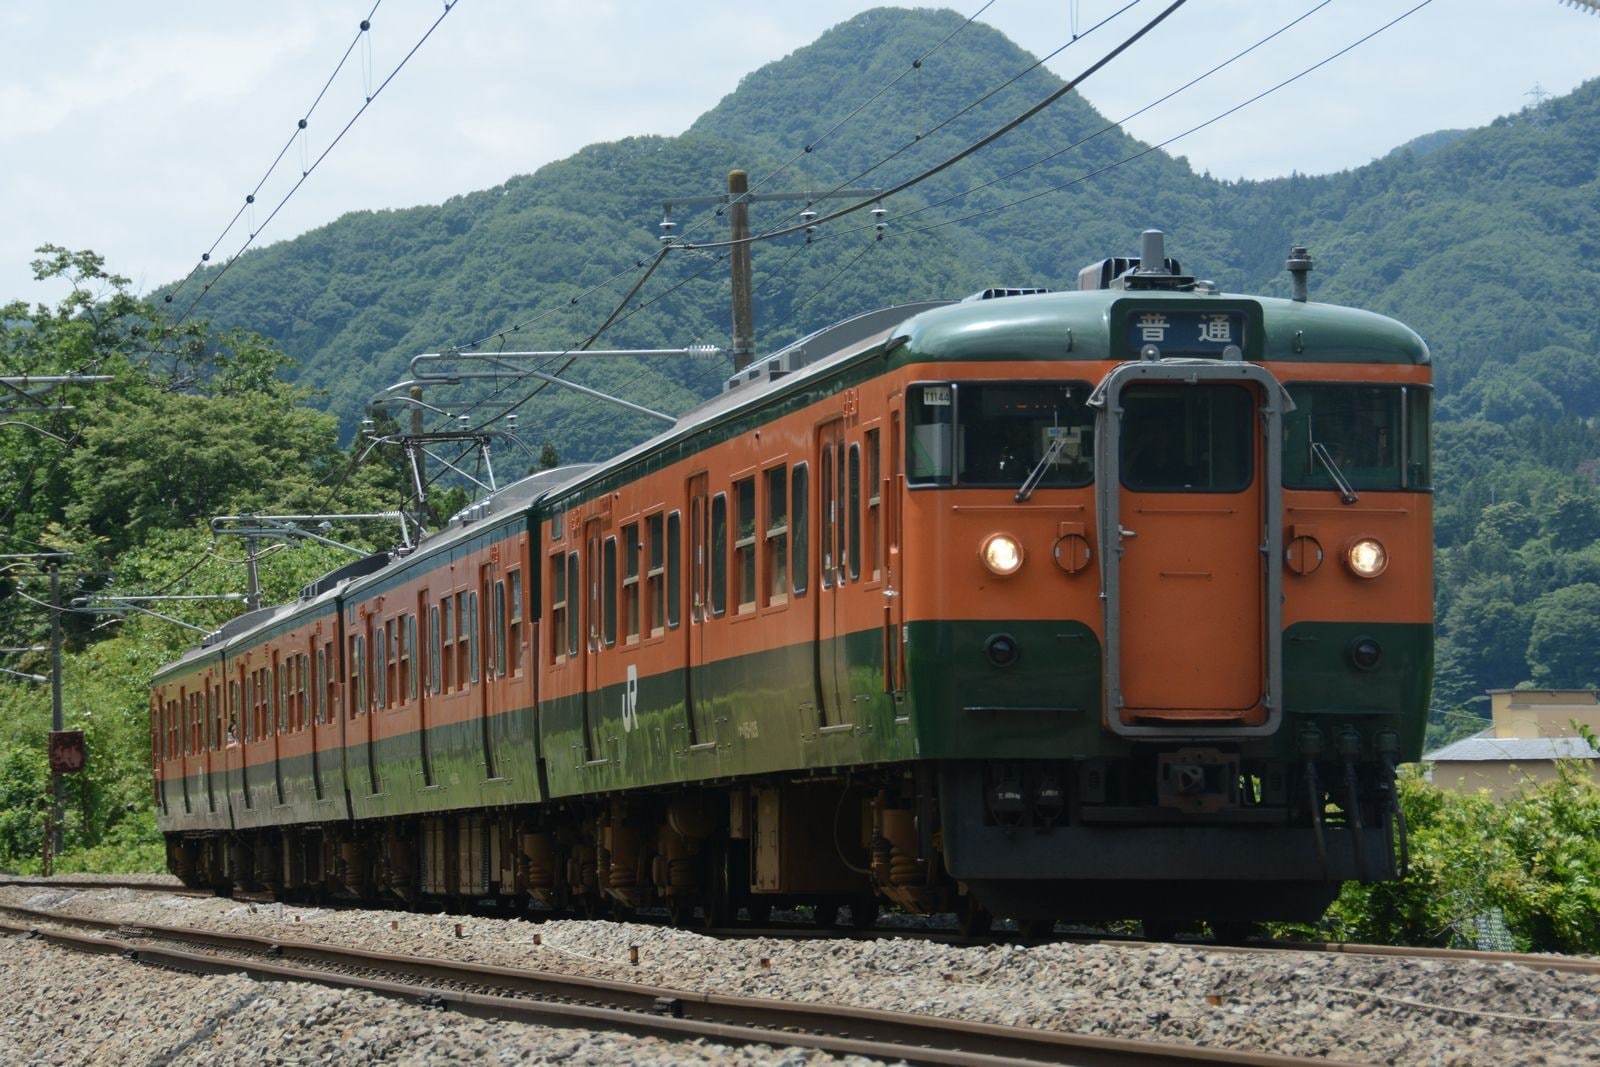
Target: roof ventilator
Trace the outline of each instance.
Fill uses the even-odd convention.
[[[1123,290],[1179,290],[1193,288],[1196,278],[1182,274],[1179,262],[1166,257],[1164,251],[1164,235],[1162,231],[1151,229],[1141,234],[1141,256],[1137,258],[1113,257],[1088,265],[1079,272],[1079,291],[1119,289]]]
[[[1039,287],[991,287],[963,298],[962,302],[973,302],[1008,297],[1043,294],[1051,291],[1047,288]]]

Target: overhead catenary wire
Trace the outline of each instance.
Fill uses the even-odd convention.
[[[895,237],[928,232],[1020,206],[1105,173],[1157,151],[1218,122],[1304,77],[1362,45],[1430,4],[1434,0],[1422,0],[1416,5],[1334,53],[1291,76],[1214,116],[1183,131],[1121,159],[1062,183],[1007,203],[969,213],[960,217],[910,229],[896,230]]]
[[[946,168],[961,158],[963,158],[984,145],[991,142],[996,138],[1011,129],[1013,129],[1023,121],[1035,114],[1050,102],[1062,95],[1084,79],[1089,74],[1103,66],[1107,59],[1112,57],[1108,56],[1099,63],[1064,87],[1045,101],[1010,123],[996,132],[957,156],[930,170],[919,175],[907,182],[903,183],[890,192],[891,194],[909,187],[913,184],[928,177],[937,172]],[[1332,56],[1318,64],[1315,65],[1302,72],[1294,78],[1288,79],[1276,86],[1268,90],[1221,114],[1206,123],[1198,125],[1178,135],[1163,142],[1159,145],[1155,146],[1150,150],[1161,147],[1171,143],[1175,140],[1194,132],[1213,122],[1218,121],[1237,110],[1274,91],[1281,88],[1300,77],[1302,77],[1323,64],[1330,61],[1338,55],[1342,54],[1357,46],[1377,33],[1399,21],[1399,17],[1384,26],[1349,46],[1334,56]],[[1213,73],[1222,66],[1226,65],[1226,62],[1213,69],[1206,74],[1199,77],[1161,98],[1137,112],[1135,112],[1133,117],[1166,100],[1192,86],[1196,82]],[[1174,4],[1165,11],[1155,20],[1143,30],[1142,30],[1122,46],[1111,54],[1114,55],[1126,48],[1126,46],[1136,40],[1151,28],[1158,22],[1169,14],[1177,7],[1181,5],[1182,0],[1178,4]],[[708,250],[726,247],[732,242],[719,242],[715,243],[695,242],[696,243],[683,245],[686,248],[696,250]],[[793,227],[786,230],[770,231],[752,238],[750,240],[760,240],[771,239],[789,233],[795,232],[802,227]],[[976,217],[983,214],[987,214],[1026,202],[1041,194],[1037,194],[1033,197],[1025,198],[1007,205],[1002,205],[1001,207],[988,209],[983,212],[974,213],[963,217],[965,219]],[[632,311],[625,315],[620,315],[614,311],[612,315],[608,320],[608,324],[624,319],[628,317],[647,306],[655,301],[653,300],[640,305]],[[824,284],[823,289],[830,285],[840,276],[860,261],[863,257],[859,254],[842,270],[830,278],[828,282]],[[941,226],[948,225],[961,220],[950,220],[933,226],[918,228],[920,229],[909,231],[904,231],[896,234],[893,236],[904,236],[914,232],[926,232],[929,230],[938,228]],[[849,214],[851,211],[858,210],[867,205],[864,203],[831,214],[824,219],[819,221],[826,221]],[[544,386],[542,385],[536,389],[510,410],[515,410],[515,407],[519,407],[543,390]],[[1246,49],[1245,52],[1257,47],[1274,37],[1283,32],[1283,30],[1280,30],[1252,46],[1251,49]],[[1111,166],[1117,166],[1130,161],[1148,153],[1148,151],[1136,154]],[[1085,175],[1076,180],[1080,181],[1097,174],[1101,173],[1110,168],[1101,168],[1091,174]],[[1424,3],[1419,5],[1410,12],[1406,12],[1407,15],[1419,9],[1432,0],[1424,0]],[[1311,12],[1307,13],[1294,21],[1297,22],[1320,8],[1325,5],[1320,5]],[[563,306],[571,306],[579,301],[575,298],[565,303]],[[996,183],[996,182],[1004,179],[1002,178],[985,184],[984,186],[980,186],[977,188],[983,188]],[[568,363],[557,372],[558,374],[565,370],[571,364],[571,360],[568,360]],[[673,287],[675,289],[692,279],[685,279]],[[497,336],[503,337],[504,331],[497,331],[496,334],[489,335],[490,337]],[[597,336],[608,327],[602,326],[593,336]],[[788,260],[784,263],[791,261],[798,252],[792,253]],[[1061,152],[1057,152],[1046,158],[1053,158],[1061,154]],[[800,305],[802,307],[816,297],[812,297]],[[832,234],[826,236],[843,236],[844,233]],[[1065,187],[1063,186],[1058,186],[1051,190],[1047,190],[1046,192]],[[1012,172],[1008,177],[1020,172],[1020,170]],[[788,318],[792,318],[793,312],[784,320],[788,322]],[[696,272],[696,276],[704,273],[704,271]],[[1062,149],[1063,152],[1075,146],[1068,146],[1068,149]],[[929,208],[921,208],[917,211],[927,210]],[[765,284],[771,284],[770,277]],[[939,203],[948,203],[948,199]],[[603,286],[604,282],[601,286],[594,287],[597,289]],[[480,344],[484,342],[480,341],[474,344]],[[844,231],[847,232],[858,232],[856,231]],[[1246,54],[1243,51],[1240,55]],[[622,274],[628,273],[625,270]],[[1406,17],[1404,14],[1400,18]],[[1022,168],[1023,171],[1028,168]],[[1288,29],[1287,25],[1284,29]],[[1238,59],[1237,55],[1234,59]],[[947,36],[946,40],[950,39]],[[1232,60],[1227,61],[1232,63]],[[1294,23],[1290,23],[1292,26]]]
[[[842,127],[901,80],[912,70],[920,69],[923,61],[943,47],[974,22],[994,1],[988,1],[936,44],[929,48],[916,58],[907,69],[879,89],[865,102],[857,107],[819,136],[810,140],[801,151],[770,174],[758,181],[756,187],[766,184],[787,168],[813,150],[815,146]],[[476,348],[497,338],[503,343],[507,334],[515,333],[563,308],[575,306],[586,297],[611,284],[631,271],[644,266],[644,260],[639,260],[632,266],[593,286],[586,292],[570,298],[557,307],[552,307],[529,318],[507,327],[502,328],[468,343],[451,346],[451,350],[457,351]],[[1063,50],[1071,40],[1036,62],[942,121],[935,129],[941,128],[948,123],[994,95]],[[698,222],[691,224],[690,230],[697,229],[725,211],[725,207],[721,207]],[[694,246],[681,243],[677,246],[694,252],[698,250]],[[527,399],[543,391],[545,384],[541,384]],[[570,361],[555,373],[559,377],[570,365]],[[1117,15],[1134,5],[1130,2],[1118,11]],[[1110,21],[1109,17],[1097,24],[1091,31]],[[895,156],[891,155],[880,161],[877,165],[881,165]],[[791,262],[795,257],[792,253],[785,263]],[[1073,42],[1083,35],[1074,33]],[[595,335],[605,331],[603,326]],[[649,305],[644,303],[640,309]]]
[[[296,128],[231,219],[185,277],[165,300],[169,303],[209,261],[212,255],[254,202],[285,156],[297,141],[302,142],[311,117],[353,52],[370,30],[372,21],[383,0],[375,0],[373,7],[359,25],[358,31],[311,104],[299,119]]]
[[[903,70],[864,101],[822,133],[806,143],[802,150],[751,186],[752,192],[770,183],[807,155],[813,153],[815,148],[849,122],[914,71],[920,70],[924,62],[970,26],[980,16],[994,4],[997,0],[989,0],[940,41],[919,55]]]
[[[179,325],[189,317],[200,302],[292,198],[362,116],[427,41],[461,0],[445,0],[442,11],[400,61],[366,97],[363,103],[323,150],[309,165],[263,221],[253,229],[235,253],[226,260],[219,271],[204,284],[200,292],[176,318],[172,325]],[[253,203],[253,193],[246,203]]]
[[[900,222],[1004,182],[1067,153],[1107,133],[1123,128],[1127,123],[1200,83],[1263,46],[1329,5],[1333,0],[1323,1],[1304,12],[1283,26],[1181,85],[1117,121],[1112,122],[1058,150],[981,184],[894,216],[891,221]],[[828,236],[841,236],[866,231],[865,226],[841,231]],[[915,230],[906,232],[926,232]]]
[[[1290,78],[1278,83],[1270,88],[1223,112],[1204,123],[1199,124],[1141,152],[1135,154],[1117,162],[1091,172],[1076,179],[1068,185],[1085,180],[1113,168],[1134,160],[1166,146],[1183,137],[1193,133],[1226,117],[1268,95],[1281,89],[1361,45],[1432,2],[1432,0],[1425,0],[1412,8],[1317,63],[1310,66]],[[1278,36],[1325,6],[1328,0],[1323,2],[1290,22],[1283,27],[1247,48],[1228,60],[1212,68],[1205,73],[1167,94],[1136,112],[1128,118],[1134,117],[1165,101],[1173,96],[1190,88],[1195,84],[1214,73],[1218,70]],[[963,216],[962,218],[906,231],[898,231],[893,235],[898,238],[912,234],[925,232],[961,221],[983,215],[989,214],[1028,202],[1040,196],[1067,187],[1062,185],[1008,204]],[[1105,64],[1103,59],[1096,67],[1086,72],[1047,99],[1057,98],[1062,93],[1081,81],[1095,69]],[[686,247],[700,249],[710,249],[726,247],[732,242],[719,242],[717,243],[695,243]],[[1036,105],[1035,109],[1020,119],[1012,122],[1001,130],[1006,130],[1014,128],[1032,114],[1037,112],[1041,105]],[[865,206],[865,203],[828,215],[829,219],[841,216]],[[752,237],[751,240],[781,236],[784,231],[774,231],[756,237]],[[849,269],[859,262],[862,256],[858,255],[847,264],[845,270]],[[832,284],[844,271],[836,273],[826,284],[825,282],[824,288]],[[1160,15],[1156,21],[1166,17],[1177,5],[1175,4]],[[860,232],[864,227],[856,230],[846,231],[826,236],[843,236],[847,233]],[[1156,23],[1153,22],[1132,39],[1137,39]],[[943,169],[956,160],[948,160],[935,169]],[[906,182],[890,192],[898,191],[906,186]],[[787,229],[788,233],[796,232],[800,227]],[[1062,152],[1058,152],[1045,159],[1058,157]],[[995,135],[991,135],[984,143],[991,142]],[[995,183],[991,182],[977,188],[983,188]],[[970,155],[972,150],[969,149],[964,155]],[[1063,152],[1077,145],[1074,145],[1062,150]],[[1131,40],[1120,47],[1125,48]],[[919,180],[924,176],[918,176],[915,180]],[[1007,176],[1014,176],[1018,171]],[[932,171],[924,173],[930,175]],[[826,219],[816,221],[828,221]]]
[[[751,243],[770,240],[804,230],[806,225],[819,226],[854,213],[924,182],[965,159],[1014,130],[1059,100],[1136,43],[1188,1],[1174,0],[1167,8],[1075,77],[1020,114],[957,153],[888,189],[883,191],[875,198],[837,209],[806,224],[766,231],[745,239]],[[687,246],[702,249],[726,248],[742,242],[730,241],[717,242],[697,242]]]

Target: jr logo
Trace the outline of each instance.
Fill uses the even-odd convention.
[[[622,721],[624,730],[630,732],[638,727],[638,714],[637,710],[638,696],[638,679],[637,666],[630,664],[627,668],[627,675],[625,688],[622,698]]]

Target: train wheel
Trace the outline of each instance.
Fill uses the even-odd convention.
[[[690,926],[694,920],[695,904],[693,898],[685,896],[680,896],[667,899],[667,910],[670,925],[675,928],[684,928]]]
[[[755,926],[765,926],[770,922],[772,906],[770,901],[762,900],[751,900],[746,906],[750,923]]]
[[[873,929],[876,925],[880,910],[880,902],[876,896],[861,896],[852,901],[851,908],[851,927],[857,931]]]
[[[814,925],[823,928],[831,928],[837,923],[839,908],[838,904],[829,902],[815,905],[814,910]]]
[[[702,898],[703,924],[706,928],[723,928],[730,925],[735,915],[733,887],[733,851],[726,847],[718,847],[713,851],[707,866],[709,872],[706,891]]]
[[[980,936],[990,932],[994,917],[970,896],[963,897],[963,905],[956,915],[958,929],[964,937]]]
[[[1018,931],[1022,937],[1029,939],[1042,938],[1049,935],[1053,932],[1055,921],[1051,919],[1044,919],[1033,918],[1017,920]]]

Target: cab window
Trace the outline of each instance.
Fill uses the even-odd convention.
[[[1336,471],[1356,490],[1414,490],[1431,488],[1429,452],[1431,390],[1425,387],[1336,383],[1296,383],[1287,388],[1296,408],[1284,418],[1284,485],[1293,489],[1337,489]]]
[[[1041,488],[1088,486],[1092,480],[1094,413],[1086,404],[1092,388],[1085,381],[923,383],[908,390],[907,477],[910,486],[944,486],[1018,488],[1042,465]]]

